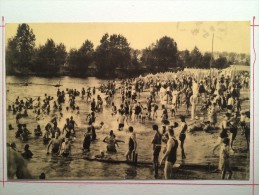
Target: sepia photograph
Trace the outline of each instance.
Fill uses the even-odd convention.
[[[6,130],[7,180],[193,180],[249,180],[251,176],[250,135],[250,105],[251,98],[250,61],[250,21],[182,21],[178,22],[112,22],[70,23],[5,23],[5,48]]]

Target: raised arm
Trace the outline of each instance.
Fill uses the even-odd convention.
[[[47,154],[49,154],[49,147],[51,146],[52,142],[52,141],[51,139],[47,147]]]
[[[103,142],[107,143],[107,135],[103,140]]]

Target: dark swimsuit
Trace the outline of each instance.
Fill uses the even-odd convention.
[[[130,136],[129,145],[129,150],[131,153],[134,149],[134,142],[132,138]]]
[[[158,133],[156,133],[153,144],[153,154],[154,158],[158,158],[159,154],[161,150],[161,144],[162,136]]]
[[[174,140],[175,144],[171,149],[167,158],[167,161],[170,162],[174,164],[176,162],[177,156],[178,141],[174,138],[171,138]]]

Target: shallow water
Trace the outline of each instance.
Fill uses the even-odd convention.
[[[46,174],[47,179],[109,179],[154,179],[152,167],[136,167],[125,164],[112,164],[89,161],[82,159],[82,149],[83,136],[86,130],[86,115],[90,109],[90,104],[78,97],[76,97],[76,103],[80,108],[80,115],[65,110],[67,103],[63,107],[64,118],[57,124],[61,130],[65,122],[65,118],[73,116],[78,126],[76,129],[76,138],[72,144],[72,154],[73,158],[68,159],[46,155],[46,146],[43,145],[41,137],[37,138],[32,134],[29,141],[30,149],[34,154],[33,158],[28,162],[28,166],[34,178],[38,178],[42,171]],[[62,77],[56,78],[51,78],[31,77],[27,78],[8,76],[6,79],[7,94],[7,105],[11,105],[17,96],[21,98],[26,97],[30,97],[35,98],[39,96],[43,97],[45,93],[56,98],[56,94],[57,88],[49,85],[55,85],[60,81],[61,85],[60,90],[66,90],[66,88],[78,89],[81,93],[82,86],[86,89],[89,87],[97,86],[106,81],[91,77],[83,79],[83,78]],[[110,130],[114,130],[117,139],[126,141],[129,134],[127,131],[128,125],[125,125],[123,132],[117,131],[117,125],[116,117],[111,115],[111,107],[104,106],[103,113],[97,113],[96,123],[99,124],[102,120],[105,124],[103,130],[96,130],[98,139],[91,146],[90,157],[100,153],[101,150],[105,150],[106,145],[102,141],[105,136],[108,135]],[[151,143],[154,133],[152,130],[153,121],[146,121],[144,124],[135,122],[129,122],[134,128],[137,135],[138,149],[138,160],[152,162],[152,147]],[[188,135],[186,139],[186,145],[185,147],[187,158],[184,163],[189,163],[204,164],[208,163],[208,159],[204,158],[206,154],[202,151],[192,151],[192,147],[202,146],[202,139],[214,139],[212,134],[205,135],[197,142],[199,135]],[[18,149],[22,151],[25,144],[15,137],[15,121],[15,117],[11,112],[7,112],[7,125],[12,124],[14,128],[12,131],[7,130],[7,142],[15,141]],[[111,155],[111,158],[121,160],[125,159],[124,155],[127,150],[127,144],[119,143],[119,147],[116,154]],[[34,114],[29,110],[29,119],[25,119],[28,128],[32,133],[38,124],[34,118]],[[43,130],[46,123],[50,120],[51,116],[46,116],[38,122]],[[118,108],[120,101],[117,94],[114,100]],[[180,148],[178,148],[178,159],[177,163],[183,163],[180,159]],[[19,84],[26,81],[33,83],[26,86]],[[141,97],[140,101],[145,101],[145,92]],[[176,128],[176,138],[180,133]],[[159,117],[155,122],[161,124]],[[178,117],[177,119],[171,119],[171,121],[179,121]],[[162,168],[159,172],[162,179]],[[96,94],[103,96],[98,90]],[[159,110],[158,117],[162,116]],[[206,150],[207,145],[205,144],[204,149]],[[162,151],[159,156],[162,157]],[[51,101],[51,109],[53,102]]]

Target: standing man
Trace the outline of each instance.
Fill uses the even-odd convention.
[[[172,172],[173,166],[175,163],[177,158],[177,154],[178,142],[174,135],[174,131],[173,128],[170,128],[169,131],[169,139],[167,143],[167,147],[164,156],[161,161],[160,164],[160,166],[165,159],[165,166],[164,171],[165,179],[171,179],[172,177]]]
[[[180,142],[181,152],[182,159],[185,159],[186,158],[184,148],[184,142],[186,138],[186,134],[188,127],[185,121],[185,118],[182,114],[180,117],[181,122],[180,125],[180,131],[179,138]]]
[[[192,106],[191,111],[191,120],[194,120],[196,113],[196,108],[199,101],[198,96],[199,92],[198,88],[198,84],[196,80],[195,79],[192,83],[192,90],[193,94],[190,98],[190,102]]]
[[[196,109],[198,102],[198,95],[197,94],[193,94],[190,98],[190,102],[192,106],[191,111],[191,120],[194,120],[196,113]]]
[[[153,125],[153,130],[156,132],[152,141],[153,149],[153,166],[155,173],[155,178],[157,178],[158,174],[159,161],[158,161],[160,150],[161,152],[161,147],[162,135],[159,131],[158,129],[158,125],[154,124],[156,125]]]
[[[133,159],[133,161],[135,160],[136,150],[137,146],[136,135],[132,126],[130,126],[128,130],[129,130],[130,134],[128,141],[128,150],[125,156],[126,156],[126,160],[128,161],[132,159]],[[131,158],[132,156],[133,153],[133,158]]]

